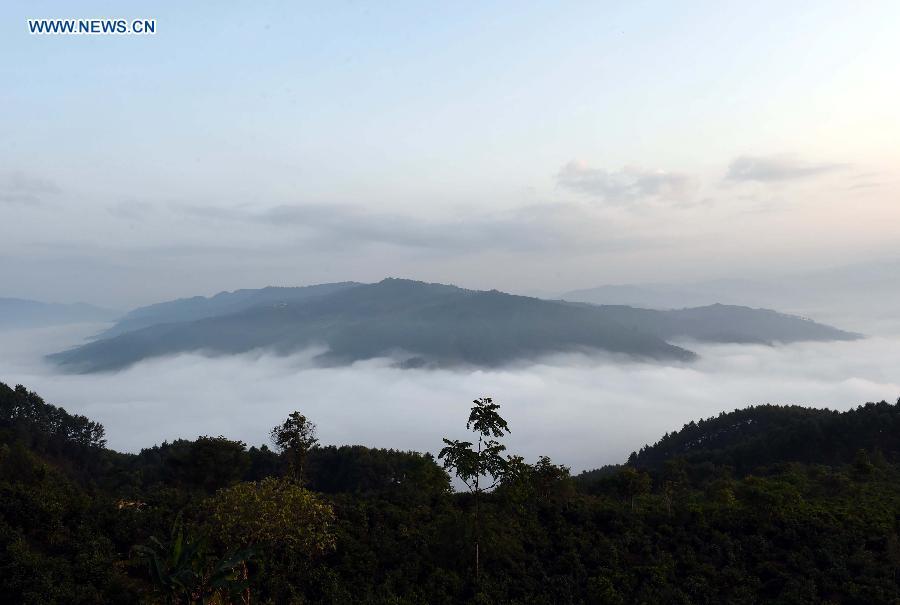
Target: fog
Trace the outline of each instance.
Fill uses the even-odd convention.
[[[443,436],[462,438],[470,399],[486,394],[498,400],[513,432],[507,439],[509,450],[532,460],[542,454],[577,471],[622,461],[632,451],[691,420],[748,405],[768,402],[845,409],[873,400],[896,400],[900,393],[900,337],[874,337],[854,342],[808,343],[774,347],[688,343],[702,358],[691,364],[663,365],[580,355],[564,355],[504,369],[469,371],[397,369],[388,358],[334,368],[315,368],[310,361],[315,351],[284,358],[264,354],[214,358],[194,354],[147,361],[119,373],[83,375],[60,374],[41,360],[43,354],[77,342],[101,326],[84,326],[5,332],[0,340],[0,382],[24,384],[50,402],[104,423],[110,448],[131,452],[167,440],[219,434],[257,445],[266,442],[268,429],[297,408],[317,423],[322,444],[353,444],[437,452]]]

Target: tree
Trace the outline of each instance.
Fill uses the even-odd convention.
[[[630,501],[632,512],[635,508],[636,497],[649,493],[651,486],[651,478],[646,472],[640,471],[631,466],[625,466],[619,473],[617,477],[620,491],[625,498]]]
[[[208,502],[211,521],[216,536],[224,544],[231,547],[270,549],[275,548],[301,552],[306,555],[315,555],[331,549],[335,543],[331,530],[334,520],[334,514],[331,506],[291,479],[270,477],[258,482],[243,482],[218,491]]]
[[[471,409],[466,428],[478,435],[477,446],[472,442],[456,440],[443,439],[445,446],[439,454],[439,459],[444,459],[444,468],[454,471],[457,476],[467,487],[474,497],[475,545],[475,578],[478,583],[480,563],[479,540],[480,535],[479,518],[479,495],[496,487],[503,479],[509,469],[511,459],[501,456],[506,448],[497,440],[510,432],[507,423],[497,412],[500,406],[492,401],[489,396],[473,400],[474,405]],[[482,486],[482,478],[489,480],[491,485]]]
[[[178,440],[164,448],[166,455],[166,466],[171,477],[180,483],[195,488],[201,488],[210,493],[239,481],[243,478],[244,473],[248,470],[250,461],[246,453],[246,444],[240,441],[230,440],[223,436],[214,437],[202,436],[193,442]]]
[[[295,411],[288,416],[284,423],[273,428],[270,433],[272,442],[277,449],[284,454],[287,459],[292,476],[301,483],[304,479],[305,465],[308,452],[318,444],[316,433],[316,425],[299,412]]]
[[[857,477],[863,478],[870,476],[875,468],[871,461],[867,451],[863,448],[859,448],[856,453],[853,460],[853,469]]]
[[[530,465],[520,456],[507,456],[505,472],[496,492],[505,502],[523,513],[530,509],[534,510],[541,505],[558,505],[571,499],[575,493],[575,485],[570,475],[570,469],[563,465],[554,464],[548,456],[540,456],[536,464]]]
[[[662,490],[666,507],[667,513],[671,514],[673,501],[678,492],[682,490],[688,482],[686,470],[686,463],[684,459],[679,457],[670,459],[664,463],[663,480]]]
[[[264,554],[270,565],[313,558],[335,548],[335,539],[333,534],[334,514],[331,506],[290,478],[274,478],[270,477],[258,482],[243,482],[217,492],[206,504],[213,536],[227,549],[249,549]],[[249,603],[249,572],[246,562],[242,560],[241,579],[247,582],[244,601]]]

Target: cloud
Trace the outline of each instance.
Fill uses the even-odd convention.
[[[40,354],[71,344],[96,329],[68,327],[58,331],[23,331],[0,340],[0,381],[25,384],[56,404],[104,423],[111,448],[132,451],[174,438],[221,434],[253,444],[266,443],[268,429],[297,408],[317,422],[322,443],[365,445],[436,452],[443,436],[462,437],[470,399],[480,395],[494,395],[510,425],[509,450],[532,459],[545,454],[577,471],[622,461],[635,450],[690,421],[751,404],[788,403],[844,409],[872,400],[896,400],[900,390],[895,370],[900,364],[900,340],[883,338],[833,343],[807,343],[778,347],[730,345],[690,345],[702,355],[697,363],[681,365],[612,362],[607,358],[568,354],[527,365],[479,371],[398,370],[387,360],[374,360],[336,368],[313,368],[307,356],[280,357],[253,355],[213,358],[190,354],[145,362],[115,375],[58,375],[39,361]]]
[[[743,156],[735,158],[729,166],[726,177],[727,181],[744,182],[751,181],[765,183],[790,181],[822,175],[846,168],[846,164],[830,163],[816,163],[805,161],[794,155],[783,154],[767,156]]]
[[[353,205],[317,205],[304,204],[279,206],[256,212],[236,210],[234,216],[237,220],[249,220],[302,231],[318,247],[374,244],[457,253],[493,250],[516,252],[545,252],[549,249],[574,251],[583,250],[603,251],[625,249],[648,243],[633,235],[623,236],[610,219],[599,210],[585,204],[536,204],[503,211],[429,218],[407,214],[371,211]]]
[[[617,171],[589,167],[585,162],[575,160],[564,165],[557,174],[557,182],[560,186],[613,203],[623,203],[650,199],[673,200],[682,200],[695,189],[694,179],[684,174],[659,171],[651,171],[633,167],[625,167]]]
[[[41,202],[41,196],[47,194],[56,194],[60,192],[59,187],[51,180],[30,175],[20,171],[10,171],[0,181],[0,203],[35,204]]]

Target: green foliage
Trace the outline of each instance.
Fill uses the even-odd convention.
[[[747,472],[755,467],[784,462],[797,462],[827,464],[847,464],[854,460],[860,449],[879,454],[885,461],[900,462],[900,407],[883,401],[878,403],[869,403],[843,413],[826,409],[771,405],[753,406],[697,422],[691,421],[679,431],[666,435],[652,446],[646,446],[632,456],[631,463],[639,467],[658,469],[668,460],[680,457],[695,464],[703,462],[732,467],[738,472]]]
[[[66,473],[62,472],[21,440],[0,443],[0,593],[4,602],[28,604],[61,604],[132,603],[138,599],[138,592],[116,562],[120,559],[107,521],[114,513],[112,502],[102,497],[95,497]]]
[[[126,456],[115,461],[114,469],[118,473],[119,483],[110,487],[121,493],[126,489],[132,496],[135,489],[140,494],[147,489],[165,486],[176,488],[181,495],[202,497],[241,481],[254,480],[281,473],[282,463],[278,455],[264,446],[247,448],[243,442],[221,437],[202,436],[194,440],[179,439],[144,449],[136,456]]]
[[[484,473],[477,493],[449,491],[447,473],[428,455],[351,446],[312,448],[307,454],[305,487],[297,483],[280,454],[221,438],[178,440],[128,456],[66,436],[59,423],[35,422],[8,404],[0,423],[0,593],[4,602],[65,604],[190,602],[251,603],[405,604],[509,603],[514,605],[604,603],[816,603],[877,604],[900,603],[900,436],[900,407],[882,402],[843,412],[762,406],[694,423],[636,454],[630,463],[570,478],[568,469],[544,457],[531,464],[500,449],[504,469],[496,489],[487,489],[497,477]],[[499,441],[509,428],[491,419],[493,402],[482,400],[485,424],[470,423],[484,441]],[[51,415],[36,395],[0,386],[0,396]],[[473,574],[472,544],[481,537],[480,579]],[[470,450],[478,454],[477,439],[470,439]],[[477,499],[478,523],[471,523]]]
[[[510,456],[507,461],[507,467],[500,485],[499,492],[504,499],[517,506],[525,506],[529,504],[554,502],[559,503],[567,501],[575,496],[575,485],[570,476],[570,471],[568,467],[554,464],[548,457],[542,455],[534,465],[527,464],[521,456]]]
[[[651,477],[645,472],[639,471],[629,466],[624,468],[617,474],[616,478],[621,495],[629,502],[632,510],[635,510],[635,502],[638,497],[649,493],[651,488],[652,482]]]
[[[316,437],[316,426],[303,415],[296,411],[290,414],[283,424],[275,427],[270,431],[270,437],[277,450],[287,458],[291,472],[298,481],[304,481],[304,468],[308,452],[317,445],[318,441]]]
[[[446,494],[449,490],[449,478],[445,471],[438,466],[430,454],[366,448],[362,446],[324,446],[310,451],[308,458],[309,477],[306,485],[311,489],[329,494],[351,493],[363,496],[375,494],[401,496],[408,500],[428,499]]]
[[[296,587],[305,585],[308,580],[310,561],[334,550],[334,508],[291,478],[276,478],[270,477],[257,482],[244,482],[219,491],[203,505],[207,514],[205,523],[221,550],[237,547],[250,548],[259,554],[259,565],[252,575],[245,566],[245,578],[249,578],[248,593],[251,589],[260,596],[269,596],[279,603],[297,598]]]
[[[272,551],[282,550],[314,556],[332,549],[334,545],[332,530],[334,515],[332,507],[291,479],[270,477],[258,482],[245,482],[219,491],[207,502],[210,513],[210,524],[216,537],[222,544],[265,549]]]
[[[438,457],[444,460],[444,469],[452,469],[474,496],[474,564],[476,584],[480,576],[480,532],[479,498],[481,494],[494,488],[504,479],[511,467],[509,458],[504,458],[501,454],[507,448],[493,438],[500,438],[509,431],[507,423],[499,414],[499,404],[494,403],[490,397],[474,399],[466,427],[477,435],[477,446],[471,442],[443,439],[445,445]],[[482,486],[481,481],[482,477],[490,477],[494,482],[488,486]],[[516,469],[521,467],[516,460]]]
[[[185,534],[180,514],[172,527],[170,539],[165,543],[151,536],[146,545],[135,546],[133,552],[135,556],[146,561],[153,586],[167,603],[221,603],[236,602],[249,585],[245,571],[247,562],[253,555],[252,550],[246,549],[235,552],[219,560],[214,560],[209,554],[205,541],[191,538]]]
[[[508,466],[508,461],[502,455],[506,447],[491,437],[500,438],[509,431],[507,423],[497,412],[500,406],[492,401],[489,397],[474,399],[466,427],[477,435],[477,444],[467,441],[443,439],[445,446],[440,452],[438,458],[444,460],[444,467],[453,471],[466,485],[470,491],[476,493],[490,490],[500,482]],[[487,488],[481,485],[481,477],[489,477],[493,481]]]
[[[60,453],[93,448],[102,448],[106,444],[104,427],[100,424],[92,421],[83,416],[69,414],[64,409],[45,403],[41,397],[18,384],[13,390],[7,385],[0,382],[0,434],[6,435],[6,439],[16,438],[28,440],[32,446],[41,451],[55,453]]]

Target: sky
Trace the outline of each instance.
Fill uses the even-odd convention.
[[[185,3],[53,2],[11,1],[0,4],[0,295],[59,302],[85,301],[121,309],[169,298],[251,287],[406,277],[518,292],[559,291],[605,284],[767,275],[890,258],[900,249],[900,80],[898,73],[900,6],[897,2],[469,2]],[[31,36],[25,20],[37,18],[156,18],[155,36]]]

